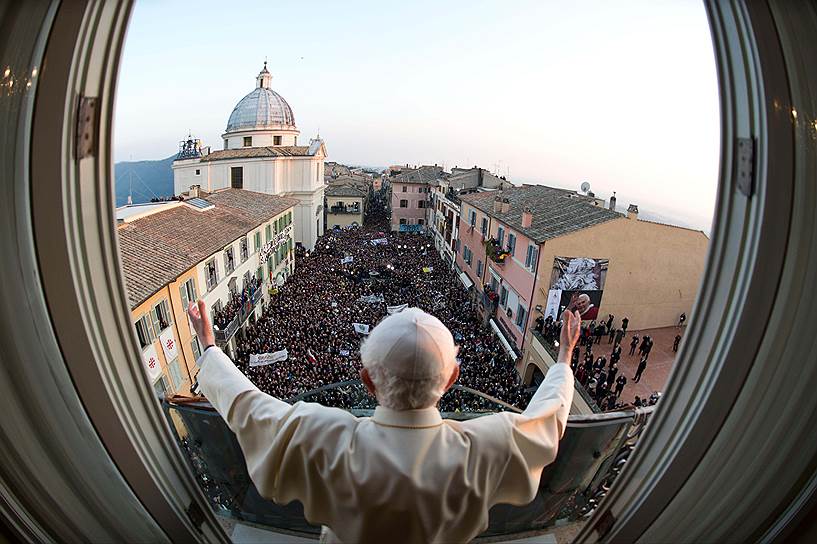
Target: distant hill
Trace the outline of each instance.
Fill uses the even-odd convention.
[[[116,162],[114,167],[116,206],[121,206],[127,203],[128,194],[132,191],[133,203],[142,203],[147,202],[156,197],[172,196],[174,192],[173,175],[171,165],[176,156],[175,154],[165,159],[127,162]]]

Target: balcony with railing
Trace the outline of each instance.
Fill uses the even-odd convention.
[[[510,252],[506,249],[502,248],[500,243],[495,238],[490,238],[485,242],[486,254],[495,264],[503,265],[510,256]]]
[[[358,214],[362,213],[362,208],[357,204],[352,205],[334,205],[329,208],[328,211],[329,214]]]
[[[604,498],[625,465],[653,411],[654,406],[614,412],[585,415],[571,415],[555,461],[545,468],[541,476],[537,494],[532,502],[524,506],[496,505],[490,511],[488,528],[474,541],[491,542],[508,540],[545,532],[558,525],[585,521]],[[266,527],[270,530],[317,539],[321,528],[306,521],[301,503],[295,501],[286,505],[278,505],[261,497],[251,480],[238,442],[223,420],[204,399],[195,402],[163,400],[163,409],[199,483],[216,513],[229,518]],[[315,402],[345,409],[357,417],[369,417],[376,403],[358,380],[328,385],[287,400],[291,405],[298,401]],[[468,388],[456,385],[440,400],[444,418],[463,421],[503,411],[520,412],[518,408]]]
[[[218,328],[214,327],[214,337],[216,342],[219,346],[223,346],[233,337],[240,327],[249,317],[255,309],[258,303],[262,299],[263,293],[262,287],[258,287],[248,293],[243,302],[241,300],[239,295],[233,294],[234,300],[238,299],[238,307],[233,318],[222,328]]]

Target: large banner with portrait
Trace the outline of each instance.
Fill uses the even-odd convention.
[[[583,320],[594,320],[598,318],[598,314],[609,264],[609,259],[603,259],[580,257],[555,257],[554,262],[544,317],[551,316],[556,320],[566,308],[579,311]]]

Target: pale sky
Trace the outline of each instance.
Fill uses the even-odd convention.
[[[596,194],[606,198],[616,190],[620,205],[635,201],[642,211],[664,214],[708,231],[714,205],[719,159],[719,110],[716,73],[710,34],[702,2],[689,0],[547,2],[540,0],[370,2],[172,1],[138,0],[130,23],[118,86],[115,141],[115,160],[161,159],[173,154],[188,130],[216,150],[222,147],[221,135],[234,105],[252,89],[266,56],[273,78],[272,87],[290,103],[304,144],[319,131],[331,160],[347,164],[382,166],[401,163],[483,167],[506,175],[515,183],[539,183],[572,188],[587,180]]]

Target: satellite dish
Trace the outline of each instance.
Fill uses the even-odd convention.
[[[589,182],[585,181],[581,184],[580,188],[582,192],[587,193],[590,189],[591,187]]]

